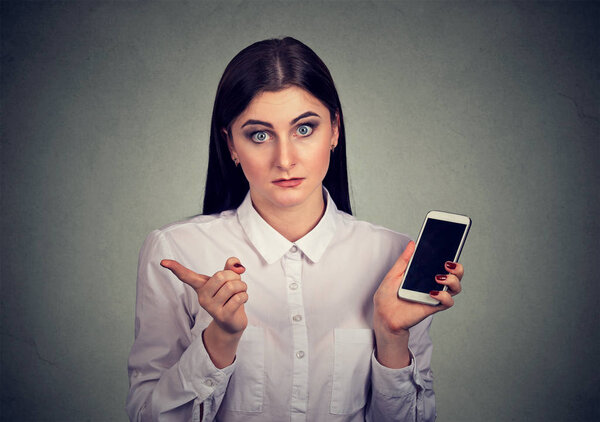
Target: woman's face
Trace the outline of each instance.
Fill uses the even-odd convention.
[[[257,95],[239,117],[233,121],[228,138],[228,145],[233,158],[238,159],[249,184],[252,200],[258,210],[280,209],[306,206],[323,207],[322,182],[328,170],[331,147],[337,145],[338,137],[338,124],[333,124],[329,110],[315,97],[304,89],[293,86],[276,92],[264,92]]]

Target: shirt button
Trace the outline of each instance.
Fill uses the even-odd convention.
[[[214,383],[212,379],[206,379],[204,382],[205,385],[209,387],[211,387],[215,384]]]
[[[296,356],[298,359],[302,359],[305,355],[306,354],[302,351],[298,351],[297,353],[296,351]]]
[[[302,321],[302,316],[300,315],[294,315],[292,319],[294,320],[292,321],[298,322]]]
[[[295,245],[293,245],[290,250],[292,253],[296,253],[298,251],[298,247]]]
[[[298,289],[298,284],[294,282],[295,283],[292,283],[289,285],[289,289],[291,290],[295,290]]]

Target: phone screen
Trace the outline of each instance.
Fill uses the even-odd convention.
[[[427,293],[433,290],[442,290],[443,286],[435,281],[436,274],[447,274],[448,272],[444,266],[445,262],[454,260],[462,238],[467,226],[463,224],[452,222],[433,219],[429,218],[426,222],[408,272],[402,288],[405,289]]]

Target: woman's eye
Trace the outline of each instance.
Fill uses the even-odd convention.
[[[263,131],[256,131],[258,132],[254,132],[251,136],[252,141],[256,142],[257,143],[262,143],[268,140],[269,136],[267,132]]]
[[[305,125],[301,125],[296,129],[296,133],[301,136],[307,136],[311,134],[313,130],[313,128],[309,125],[303,124]]]

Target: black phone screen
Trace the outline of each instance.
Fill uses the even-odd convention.
[[[435,282],[435,276],[439,274],[447,274],[448,272],[444,266],[445,262],[454,260],[462,238],[467,226],[463,224],[433,219],[428,219],[422,233],[406,278],[402,288],[405,289],[427,293],[433,290],[442,290],[444,286]]]

